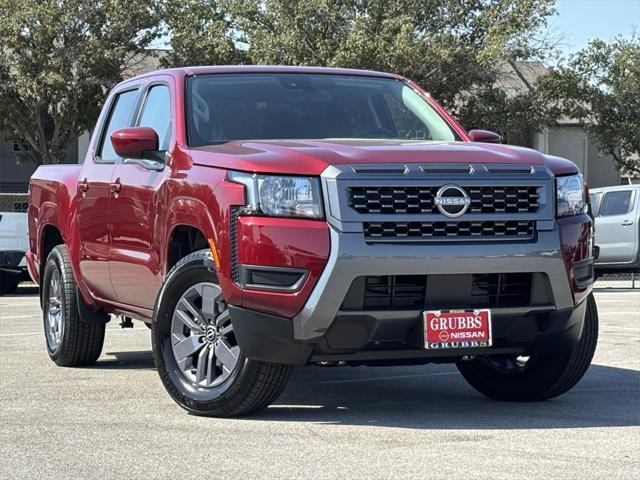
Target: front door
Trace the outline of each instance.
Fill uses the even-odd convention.
[[[104,127],[101,132],[94,155],[86,159],[78,180],[78,220],[80,245],[79,250],[79,270],[85,282],[95,297],[115,301],[115,293],[111,285],[108,262],[111,248],[111,237],[109,225],[110,207],[112,192],[112,179],[115,168],[116,156],[109,138],[112,131],[127,126],[131,120],[138,94],[137,90],[129,90],[114,95]]]
[[[119,302],[125,304],[152,310],[162,280],[160,242],[156,242],[156,236],[163,237],[163,232],[158,232],[159,225],[164,225],[156,219],[164,217],[168,212],[161,211],[162,205],[160,189],[168,173],[168,168],[162,164],[172,136],[172,124],[170,104],[170,91],[168,85],[160,83],[151,85],[146,92],[136,125],[150,127],[158,133],[160,152],[151,153],[156,162],[142,162],[129,159],[124,159],[115,166],[112,183],[116,186],[111,201],[112,247],[110,255],[110,266],[111,280]]]
[[[600,249],[598,263],[605,264],[615,263],[621,264],[634,262],[637,251],[635,247],[639,230],[637,223],[635,203],[639,201],[637,192],[630,190],[619,190],[606,192],[600,202],[599,214],[596,220],[596,242]]]

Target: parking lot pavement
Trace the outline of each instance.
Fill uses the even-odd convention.
[[[447,478],[451,479],[544,478],[640,478],[640,291],[596,293],[601,323],[600,340],[594,363],[583,380],[569,394],[544,403],[528,404],[497,403],[484,398],[467,386],[452,365],[374,368],[297,368],[285,392],[273,407],[256,416],[240,419],[215,419],[190,416],[174,404],[165,392],[153,367],[148,329],[142,325],[123,331],[114,322],[109,325],[103,354],[96,367],[79,369],[57,368],[46,356],[36,292],[24,290],[19,295],[0,297],[0,478],[217,478]]]

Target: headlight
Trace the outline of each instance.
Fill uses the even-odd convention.
[[[259,215],[285,217],[300,217],[316,219],[323,219],[323,212],[320,192],[319,179],[315,177],[297,176],[279,176],[252,174],[231,171],[229,175],[229,180],[245,185],[247,197],[247,212]]]
[[[587,212],[587,203],[585,197],[585,192],[582,174],[575,174],[577,175],[565,176],[556,178],[557,206],[557,216],[560,217],[582,214]]]

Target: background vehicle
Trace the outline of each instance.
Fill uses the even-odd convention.
[[[41,284],[44,326],[50,357],[61,366],[86,365],[98,359],[110,313],[151,322],[154,360],[163,385],[178,404],[195,414],[227,416],[251,413],[269,405],[283,389],[292,365],[342,361],[350,365],[455,362],[469,384],[493,399],[520,401],[544,400],[567,392],[582,376],[591,362],[597,339],[597,310],[590,294],[593,281],[592,228],[582,177],[572,162],[526,149],[499,145],[500,136],[481,130],[466,132],[427,94],[400,76],[368,71],[294,67],[204,67],[162,71],[128,80],[112,90],[99,119],[83,166],[43,166],[34,173],[30,186],[28,263],[33,279]]]
[[[595,221],[595,242],[600,248],[600,252],[595,264],[597,271],[607,272],[640,271],[640,185],[628,185],[590,189],[592,211]]]
[[[27,267],[25,255],[28,248],[27,214],[18,212],[0,212],[0,294],[7,294],[15,292],[19,282],[28,279]]]

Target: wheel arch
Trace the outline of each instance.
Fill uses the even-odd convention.
[[[39,245],[39,256],[40,272],[42,272],[48,256],[53,249],[58,245],[65,243],[60,229],[55,224],[48,223],[43,226],[41,230]]]
[[[162,254],[163,276],[166,276],[173,266],[182,258],[196,251],[207,248],[217,249],[213,253],[216,260],[219,252],[217,251],[218,237],[214,219],[211,210],[203,200],[192,198],[178,197],[173,201],[168,209],[169,214],[167,220]]]
[[[166,257],[165,274],[168,273],[179,260],[196,251],[211,247],[207,237],[200,227],[188,224],[175,224],[169,232],[166,248]]]

